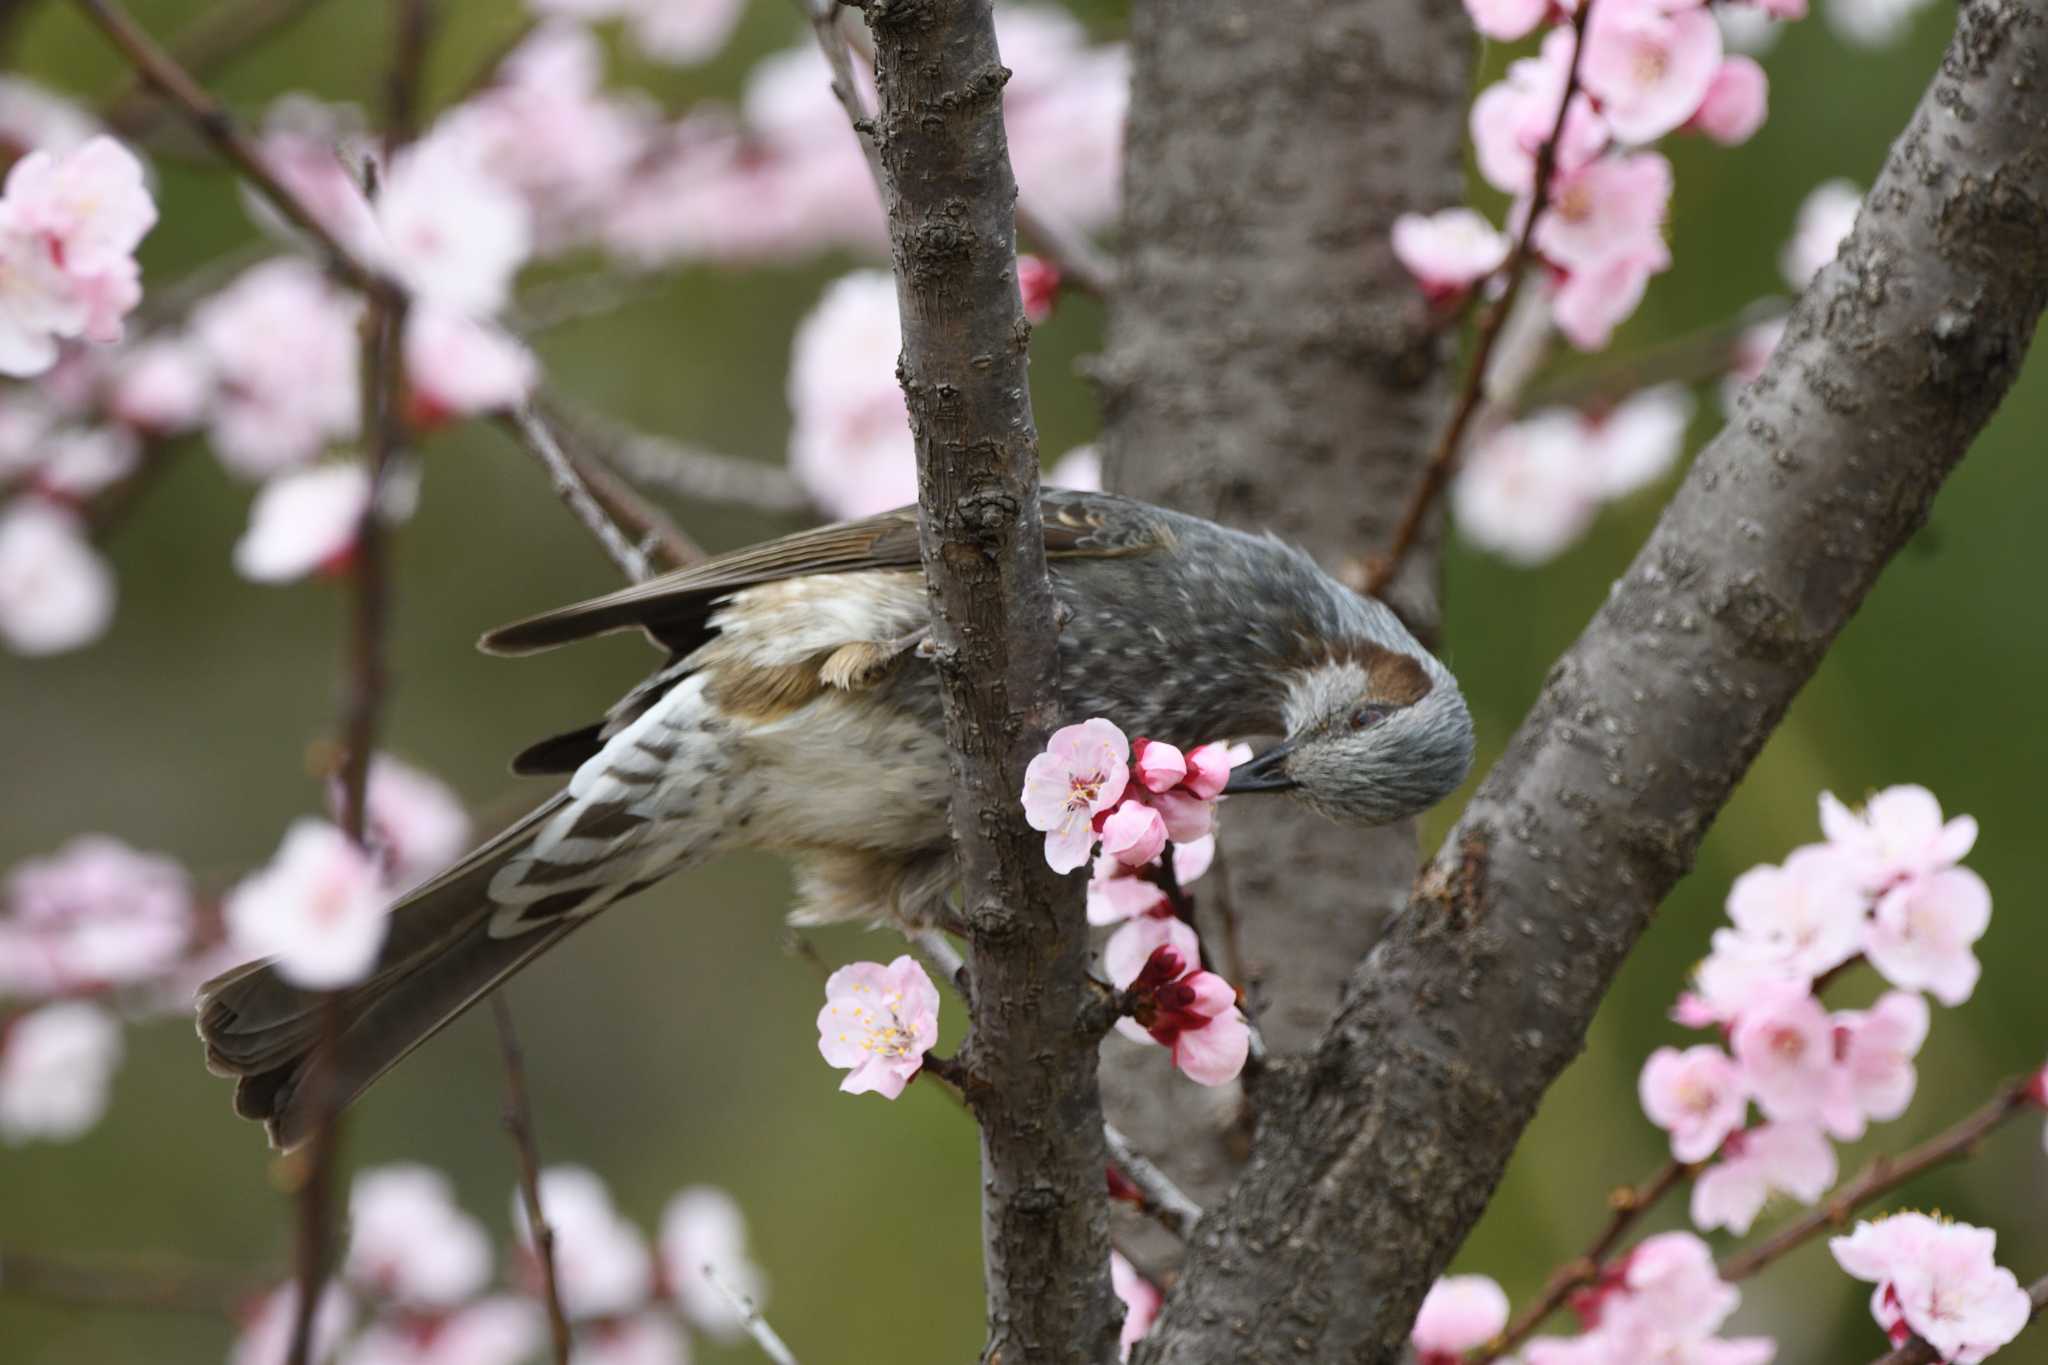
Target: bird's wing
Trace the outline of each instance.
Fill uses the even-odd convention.
[[[743,548],[604,596],[557,609],[495,629],[481,638],[480,647],[493,654],[516,655],[538,652],[595,635],[640,627],[675,655],[687,655],[707,639],[709,618],[719,601],[738,589],[785,579],[868,570],[914,568],[920,563],[916,507],[905,507],[860,520],[833,524]],[[1046,552],[1049,557],[1121,555],[1146,552],[1168,543],[1171,534],[1157,509],[1113,495],[1044,489],[1041,502]]]

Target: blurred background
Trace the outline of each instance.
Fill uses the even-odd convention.
[[[2031,898],[2048,869],[2037,823],[2047,752],[2048,633],[2045,629],[2048,356],[2038,355],[2004,409],[1766,750],[1607,1000],[1586,1052],[1553,1091],[1459,1267],[1495,1275],[1519,1302],[1597,1230],[1609,1187],[1650,1173],[1666,1149],[1635,1103],[1636,1074],[1651,1047],[1688,1039],[1664,1014],[1716,923],[1731,878],[1817,837],[1816,796],[1916,781],[1984,825],[1973,865],[1995,894],[1982,987],[1964,1008],[1937,1011],[1912,1111],[1843,1153],[1844,1170],[1943,1126],[2048,1051],[2047,929]],[[805,1361],[970,1359],[982,1341],[976,1142],[970,1122],[929,1086],[894,1103],[841,1095],[815,1049],[818,969],[784,948],[785,869],[771,860],[737,860],[662,884],[520,978],[510,991],[526,1044],[543,1159],[591,1166],[646,1229],[676,1188],[708,1181],[739,1198],[772,1286],[768,1315]],[[0,654],[0,866],[97,830],[178,858],[212,891],[269,859],[290,819],[324,805],[308,753],[332,733],[344,600],[333,582],[256,585],[229,565],[249,496],[208,457],[176,459],[106,543],[121,589],[114,629],[90,648],[41,660]],[[447,780],[480,812],[520,799],[505,760],[526,742],[593,716],[648,665],[642,644],[622,637],[520,662],[483,658],[471,643],[489,625],[614,586],[616,576],[520,449],[474,423],[430,439],[419,511],[396,538],[389,749]],[[227,1085],[205,1075],[190,1027],[175,1018],[131,1030],[108,1116],[76,1142],[0,1146],[0,1241],[57,1253],[171,1253],[263,1272],[288,1263],[292,1219],[260,1131],[229,1114]],[[1807,191],[1832,176],[1867,184],[1935,67],[1952,15],[1936,5],[1887,48],[1849,47],[1822,21],[1791,26],[1768,54],[1772,117],[1746,148],[1674,139],[1673,256],[1608,359],[1723,321],[1781,285],[1776,259]],[[552,330],[537,344],[556,386],[640,427],[778,465],[790,440],[785,385],[793,329],[829,281],[863,260],[828,255],[791,266],[665,271],[613,313]],[[1455,543],[1446,558],[1446,650],[1477,712],[1483,769],[1652,523],[1675,477],[1604,511],[1592,534],[1548,566],[1520,570]],[[488,1015],[477,1012],[387,1078],[349,1119],[346,1166],[416,1159],[449,1173],[467,1207],[504,1232],[515,1166],[497,1122],[503,1083]],[[212,81],[234,105],[254,111],[287,90],[375,105],[385,7],[324,4]],[[2048,1168],[2038,1119],[2000,1131],[1977,1159],[1919,1182],[1897,1201],[1998,1228],[2001,1260],[2027,1280],[2048,1268]],[[58,1310],[8,1298],[0,1285],[0,1357],[12,1363],[223,1359],[233,1328],[204,1316]],[[1865,1360],[1878,1352],[1866,1295],[1814,1244],[1746,1291],[1737,1327],[1780,1336],[1784,1361]],[[174,279],[256,235],[230,183],[198,158],[159,160],[161,222],[142,249],[146,284]],[[1034,401],[1049,456],[1090,439],[1097,418],[1076,362],[1101,345],[1100,309],[1071,294],[1035,340]],[[675,109],[706,95],[735,96],[754,61],[803,37],[789,6],[754,3],[723,56],[682,72],[618,47],[611,75]],[[117,86],[123,68],[66,5],[42,4],[21,28],[13,65],[88,101]],[[520,27],[515,6],[448,2],[426,88],[446,100]],[[677,522],[714,551],[789,528],[760,513],[677,504]],[[838,929],[811,936],[827,962],[893,956],[893,938]],[[145,0],[136,15],[166,33],[200,13],[200,0]],[[1093,36],[1120,36],[1122,4],[1076,3]],[[1711,384],[1702,384],[1693,448],[1720,423]],[[1426,821],[1426,847],[1456,818],[1455,798]],[[750,1359],[753,1348],[703,1346],[699,1359]],[[1867,973],[1840,1001],[1876,994]]]

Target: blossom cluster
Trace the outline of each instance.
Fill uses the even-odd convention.
[[[1910,1211],[1858,1224],[1851,1234],[1832,1238],[1829,1246],[1841,1268],[1855,1278],[1873,1283],[1871,1313],[1896,1348],[1916,1336],[1928,1343],[1948,1365],[1976,1365],[2018,1335],[2032,1317],[2031,1300],[2013,1273],[1994,1262],[1995,1232]]]
[[[1141,867],[1155,860],[1168,841],[1183,843],[1208,835],[1213,824],[1213,806],[1228,780],[1233,758],[1228,745],[1209,743],[1184,753],[1173,746],[1139,737],[1133,744],[1116,725],[1099,717],[1058,729],[1028,767],[1021,800],[1030,827],[1045,832],[1045,859],[1056,872],[1068,873],[1087,863],[1098,840],[1106,853],[1127,867]]]
[[[313,1359],[335,1365],[513,1365],[541,1354],[547,1341],[540,1274],[521,1193],[510,1201],[518,1239],[506,1266],[506,1283],[494,1283],[492,1243],[481,1222],[457,1205],[448,1179],[429,1167],[406,1164],[364,1170],[356,1176],[348,1198],[349,1236],[340,1271],[316,1310]],[[686,1187],[668,1202],[654,1243],[616,1209],[600,1177],[580,1167],[560,1166],[540,1173],[539,1204],[553,1236],[557,1287],[577,1341],[575,1359],[587,1365],[686,1365],[690,1331],[717,1342],[737,1341],[744,1329],[735,1294],[757,1304],[765,1297],[766,1279],[750,1255],[744,1217],[731,1195],[710,1186]],[[232,1355],[233,1365],[277,1365],[285,1359],[297,1298],[295,1284],[285,1284],[251,1307]]]
[[[203,895],[179,862],[98,834],[78,836],[51,856],[23,861],[8,874],[0,901],[0,1141],[67,1140],[85,1133],[104,1113],[123,1050],[121,1023],[188,1013],[200,982],[251,957],[274,956],[288,978],[308,987],[345,984],[366,974],[383,939],[386,909],[395,895],[460,855],[469,837],[469,819],[452,792],[437,779],[382,754],[371,765],[365,805],[367,845],[360,848],[329,821],[307,818],[294,823],[275,859],[219,897]]]

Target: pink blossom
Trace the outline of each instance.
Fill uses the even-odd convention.
[[[1802,989],[1784,989],[1764,996],[1737,1019],[1730,1040],[1750,1091],[1764,1113],[1777,1121],[1799,1121],[1823,1116],[1835,1089],[1833,1026],[1821,1004]]]
[[[1662,251],[1661,229],[1668,209],[1674,179],[1670,164],[1660,153],[1642,152],[1602,158],[1559,177],[1547,211],[1535,227],[1535,244],[1547,258],[1567,270],[1595,270],[1614,259]]]
[[[85,279],[124,267],[157,219],[157,208],[147,188],[143,165],[124,145],[109,136],[96,136],[70,152],[58,156],[45,151],[29,153],[7,175],[5,197],[14,229],[34,234],[47,243],[67,275]]]
[[[1741,874],[1732,885],[1727,900],[1728,914],[1737,931],[1762,954],[1781,964],[1787,977],[1813,978],[1846,961],[1863,948],[1868,902],[1838,851],[1822,844],[1794,850],[1782,867],[1762,865]]]
[[[1725,58],[1714,74],[1703,100],[1687,126],[1724,145],[1738,145],[1750,139],[1763,124],[1768,113],[1768,79],[1762,68],[1752,57],[1738,55]]]
[[[119,1023],[100,1007],[76,1000],[51,1004],[5,1023],[0,1029],[0,1140],[14,1146],[33,1140],[65,1141],[78,1137],[97,1123],[107,1107],[112,1078],[122,1056],[122,1038]]]
[[[688,1343],[679,1325],[667,1313],[649,1311],[589,1324],[580,1334],[570,1355],[570,1365],[687,1365],[689,1358]]]
[[[1049,865],[1062,874],[1085,864],[1095,841],[1094,818],[1113,807],[1124,794],[1127,785],[1129,746],[1122,732],[1107,720],[1092,718],[1080,724],[1063,727],[1052,735],[1044,752],[1030,760],[1021,799],[1029,825],[1046,833],[1046,855]]]
[[[480,1291],[489,1282],[492,1257],[490,1240],[481,1224],[458,1207],[448,1178],[423,1165],[402,1164],[358,1171],[348,1195],[349,1240],[343,1274],[367,1292],[420,1308],[451,1308]]]
[[[295,985],[326,990],[360,981],[374,965],[387,928],[385,892],[374,862],[336,827],[324,821],[304,817],[293,824],[273,862],[245,879],[228,894],[223,910],[229,937],[246,957],[273,957],[279,974]]]
[[[1515,42],[1528,35],[1551,12],[1551,0],[1465,0],[1465,7],[1476,28],[1484,37],[1503,42]]]
[[[1191,967],[1195,957],[1183,957],[1174,947],[1157,948],[1126,987],[1136,998],[1133,1016],[1118,1021],[1118,1030],[1137,1042],[1148,1038],[1170,1049],[1174,1066],[1201,1085],[1215,1086],[1237,1078],[1249,1054],[1249,1027],[1237,1006],[1235,989],[1220,976]]]
[[[154,436],[177,435],[197,427],[204,419],[215,388],[211,364],[199,345],[181,336],[166,336],[149,339],[125,353],[118,364],[107,403],[112,416],[135,429]]]
[[[58,339],[80,337],[85,331],[90,310],[72,278],[64,272],[44,240],[17,225],[11,204],[0,198],[0,374],[27,378],[46,372],[58,359]]]
[[[1728,4],[1712,6],[1712,13],[1722,32],[1724,51],[1761,55],[1774,47],[1780,35],[1781,23],[1773,14],[1774,4]],[[1794,0],[1801,12],[1799,17],[1804,17],[1806,0]]]
[[[1594,266],[1573,270],[1555,287],[1551,297],[1553,317],[1560,332],[1577,348],[1588,351],[1603,349],[1611,340],[1613,329],[1632,315],[1643,299],[1650,277],[1670,267],[1670,254],[1661,242],[1645,242],[1640,247],[1610,256]]]
[[[1111,1278],[1113,1291],[1124,1306],[1124,1318],[1120,1335],[1120,1360],[1128,1360],[1133,1345],[1148,1334],[1163,1303],[1163,1295],[1151,1282],[1142,1277],[1121,1253],[1111,1250]]]
[[[1803,202],[1799,210],[1793,236],[1783,247],[1779,258],[1781,271],[1789,286],[1802,291],[1825,266],[1833,260],[1852,229],[1861,204],[1862,191],[1850,181],[1835,178],[1816,187]]]
[[[1043,324],[1051,317],[1062,283],[1062,272],[1056,264],[1034,255],[1024,254],[1017,257],[1017,275],[1023,311],[1027,320],[1035,326]]]
[[[1585,437],[1603,498],[1623,497],[1660,479],[1673,467],[1684,447],[1684,437],[1695,406],[1691,394],[1682,384],[1663,384],[1639,390],[1605,413],[1584,420]]]
[[[1120,990],[1130,988],[1157,951],[1167,947],[1182,963],[1199,963],[1201,945],[1193,927],[1171,914],[1138,915],[1122,925],[1103,945],[1103,968],[1112,983]]]
[[[1833,1016],[1839,1065],[1839,1095],[1831,1110],[1829,1128],[1837,1137],[1851,1141],[1862,1136],[1866,1120],[1889,1121],[1906,1112],[1918,1079],[1913,1063],[1929,1030],[1929,1010],[1923,998],[1914,992],[1894,991],[1883,996],[1867,1011],[1840,1011]]]
[[[1845,1273],[1877,1285],[1872,1298],[1872,1315],[1897,1345],[1909,1334],[1920,1336],[1953,1365],[1973,1365],[2013,1339],[2031,1318],[2031,1302],[2013,1274],[1994,1263],[1996,1233],[1965,1224],[1944,1222],[1920,1213],[1901,1213],[1873,1222],[1860,1222],[1850,1235],[1831,1238],[1829,1246]]]
[[[376,1320],[349,1345],[341,1365],[515,1365],[535,1357],[545,1340],[544,1316],[539,1303],[510,1295],[495,1295],[459,1307],[451,1312],[422,1317],[399,1315]]]
[[[1671,1133],[1672,1155],[1682,1162],[1697,1162],[1710,1157],[1728,1135],[1742,1127],[1748,1099],[1740,1069],[1719,1047],[1700,1045],[1682,1051],[1664,1046],[1651,1054],[1639,1078],[1639,1099],[1650,1121]]]
[[[379,245],[375,216],[359,182],[360,168],[376,156],[357,109],[324,103],[308,95],[292,93],[276,99],[266,111],[258,151],[266,166],[308,212],[346,248],[361,258],[375,254]],[[244,206],[256,224],[275,239],[294,245],[303,244],[303,229],[285,219],[267,199],[245,188]]]
[[[1555,410],[1500,427],[1482,438],[1468,456],[1451,487],[1454,516],[1461,534],[1475,545],[1525,566],[1549,561],[1578,538],[1591,523],[1599,498],[1598,474],[1584,454],[1582,428],[1574,415]]]
[[[1166,908],[1166,894],[1147,872],[1147,868],[1134,868],[1106,854],[1096,859],[1088,891],[1088,919],[1094,925],[1116,924],[1136,916],[1162,911]],[[1214,859],[1215,841],[1212,834],[1173,845],[1172,853],[1175,882],[1185,889],[1205,874]]]
[[[663,1214],[659,1246],[665,1281],[673,1290],[679,1310],[695,1327],[721,1341],[732,1342],[744,1335],[744,1321],[728,1295],[711,1282],[706,1267],[726,1286],[759,1307],[767,1300],[767,1284],[764,1272],[750,1258],[745,1220],[738,1203],[725,1191],[709,1186],[691,1186],[677,1193]]]
[[[797,329],[788,382],[788,397],[794,419],[789,446],[790,469],[821,507],[836,517],[860,517],[916,500],[915,452],[902,392],[893,371],[901,340],[894,279],[887,272],[859,271],[835,281]]]
[[[1135,799],[1125,799],[1106,819],[1100,832],[1103,852],[1132,867],[1142,867],[1157,858],[1167,842],[1167,828],[1158,810]]]
[[[1165,827],[1167,838],[1177,844],[1190,842],[1208,836],[1213,829],[1215,802],[1194,797],[1184,787],[1167,792],[1144,795],[1144,802],[1159,813]]]
[[[1185,755],[1188,773],[1185,783],[1187,790],[1198,799],[1209,800],[1220,796],[1234,766],[1247,760],[1250,754],[1249,747],[1212,742],[1195,747]],[[1238,749],[1243,749],[1243,756],[1237,756]]]
[[[540,1211],[554,1236],[557,1280],[566,1313],[573,1318],[607,1317],[631,1311],[647,1301],[654,1288],[654,1259],[640,1230],[618,1213],[601,1178],[585,1168],[564,1165],[547,1168],[538,1179]],[[515,1233],[522,1250],[532,1256],[532,1236],[523,1197],[515,1190],[512,1199]]]
[[[211,430],[215,452],[232,473],[263,479],[314,458],[327,442],[355,435],[360,408],[358,302],[332,288],[309,262],[283,257],[254,267],[194,310],[191,330],[219,377],[220,391]]]
[[[327,464],[276,478],[260,488],[252,505],[249,526],[234,548],[234,566],[245,577],[260,582],[285,583],[318,571],[332,571],[343,565],[352,554],[370,498],[370,476],[360,463]]]
[[[1535,162],[1540,149],[1555,129],[1574,44],[1573,31],[1563,27],[1546,36],[1538,57],[1511,62],[1504,79],[1481,92],[1471,108],[1470,129],[1480,173],[1490,184],[1508,194],[1526,194],[1533,188]],[[1586,164],[1606,146],[1610,131],[1584,91],[1574,92],[1555,159],[1556,170],[1566,174]]]
[[[16,653],[33,656],[58,653],[86,645],[105,632],[114,614],[115,586],[112,572],[86,538],[83,527],[71,513],[39,499],[19,498],[0,508],[0,640]]]
[[[1512,246],[1507,236],[1493,227],[1482,215],[1469,208],[1449,208],[1428,216],[1410,213],[1397,217],[1392,229],[1392,245],[1397,260],[1415,277],[1433,303],[1455,300],[1476,283],[1498,270],[1505,262]]]
[[[98,121],[80,105],[18,75],[0,74],[0,151],[12,156],[38,150],[61,154],[75,149],[101,131]]]
[[[427,305],[415,308],[408,317],[403,346],[406,377],[410,392],[408,415],[417,427],[432,428],[450,419],[513,408],[528,398],[538,378],[538,365],[528,348],[503,330],[448,309]]]
[[[1101,458],[1096,448],[1091,443],[1073,448],[1061,457],[1046,474],[1044,481],[1048,486],[1079,491],[1101,491],[1103,487]]]
[[[872,962],[851,963],[836,970],[826,982],[827,1002],[817,1016],[820,1052],[831,1066],[850,1069],[839,1088],[846,1093],[875,1092],[894,1100],[922,1067],[924,1057],[937,1043],[938,992],[924,968],[912,957],[901,954],[886,967]]]
[[[1718,1160],[1699,1174],[1691,1195],[1691,1219],[1700,1230],[1722,1227],[1738,1235],[1747,1234],[1771,1194],[1782,1193],[1811,1206],[1834,1185],[1839,1171],[1832,1144],[1816,1124],[1765,1124],[1730,1136]]]
[[[1107,225],[1115,216],[1121,180],[1123,134],[1130,79],[1129,52],[1121,45],[1088,46],[1079,22],[1062,10],[1045,4],[998,7],[996,30],[1003,61],[1014,72],[1004,91],[1005,124],[1019,191],[1042,211],[1086,229]]]
[[[1623,1295],[1610,1304],[1601,1324],[1621,1337],[1643,1334],[1655,1338],[1699,1339],[1711,1336],[1734,1310],[1740,1301],[1738,1291],[1720,1280],[1710,1247],[1691,1232],[1677,1231],[1648,1237],[1627,1255],[1622,1274]]]
[[[744,0],[637,0],[626,7],[634,40],[641,50],[657,60],[680,65],[694,65],[711,59],[725,47],[744,8]]]
[[[1155,793],[1165,792],[1181,784],[1188,774],[1188,761],[1182,751],[1173,745],[1143,737],[1132,740],[1131,773],[1147,791]]]
[[[1849,809],[1829,792],[1820,797],[1820,821],[1828,842],[1839,850],[1864,888],[1879,892],[1954,866],[1973,849],[1979,829],[1975,819],[1965,815],[1944,821],[1939,803],[1929,790],[1916,785],[1898,785],[1875,793],[1860,813]]]
[[[298,1292],[295,1280],[280,1286],[262,1300],[236,1340],[230,1358],[230,1365],[287,1365],[297,1312]],[[338,1285],[330,1282],[322,1292],[314,1311],[309,1356],[312,1365],[333,1361],[341,1341],[347,1334],[355,1316],[354,1300]]]
[[[1878,48],[1892,45],[1905,35],[1913,18],[1928,4],[1929,0],[1829,0],[1826,15],[1830,29],[1850,45],[1866,48]]]
[[[470,847],[471,821],[457,795],[438,778],[380,753],[371,760],[365,794],[365,835],[387,886],[401,892],[440,871]],[[343,794],[337,781],[330,789],[329,811],[339,820]]]
[[[1948,1007],[1963,1003],[1972,993],[1982,969],[1972,948],[1988,927],[1992,900],[1987,886],[1975,872],[1965,868],[1950,868],[1900,885],[1879,898],[1869,932],[1867,951],[1870,961],[1890,983],[1911,990],[1927,990]]]
[[[141,447],[133,433],[119,427],[69,427],[45,439],[42,452],[43,458],[33,477],[36,489],[45,496],[62,503],[78,504],[133,475],[140,463]]]
[[[1723,53],[1720,31],[1705,7],[1671,10],[1652,0],[1601,0],[1590,16],[1580,68],[1580,83],[1594,96],[1617,141],[1639,144],[1651,142],[1683,125],[1699,111],[1720,66]]]
[[[532,216],[523,198],[484,166],[485,147],[475,138],[437,128],[430,136],[405,148],[393,161],[375,205],[382,263],[425,302],[478,316],[493,314],[508,301],[512,280],[532,251]]]
[[[140,853],[105,835],[80,835],[53,855],[20,863],[8,876],[5,895],[6,917],[0,920],[0,994],[46,995],[139,983],[169,970],[191,942],[194,918],[191,890],[183,868],[168,858]]]
[[[1485,1344],[1505,1329],[1511,1309],[1506,1294],[1494,1280],[1482,1275],[1464,1275],[1439,1278],[1425,1296],[1411,1334],[1419,1365],[1458,1365],[1465,1353]]]

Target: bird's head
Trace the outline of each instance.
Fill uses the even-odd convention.
[[[1358,640],[1340,645],[1287,677],[1283,711],[1288,729],[1285,739],[1234,771],[1225,793],[1284,791],[1330,818],[1351,825],[1382,825],[1419,813],[1444,798],[1462,782],[1472,762],[1474,740],[1470,714],[1453,676],[1435,659],[1411,640],[1403,647]]]

